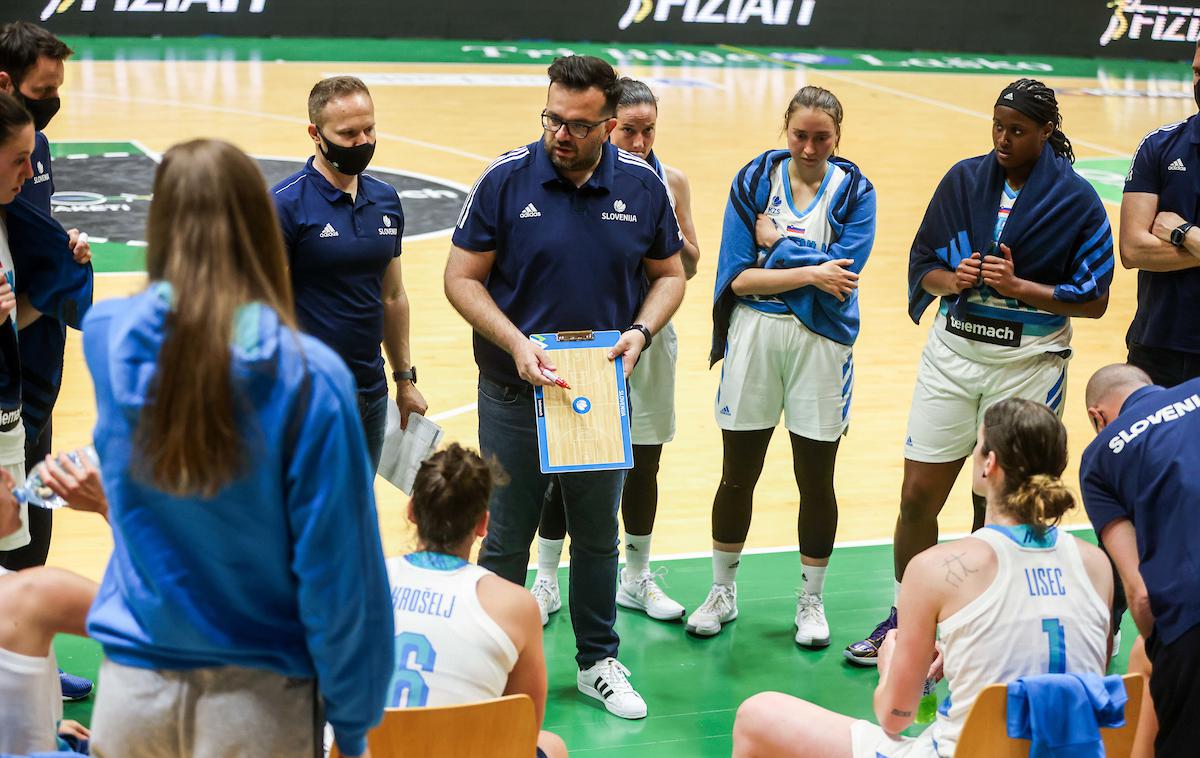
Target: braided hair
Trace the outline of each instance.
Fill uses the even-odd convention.
[[[1062,129],[1062,118],[1054,91],[1039,80],[1023,78],[1008,85],[1001,94],[996,104],[1014,108],[1040,124],[1050,123],[1053,127],[1053,131],[1049,138],[1049,143],[1056,154],[1074,164],[1075,157],[1071,143]]]

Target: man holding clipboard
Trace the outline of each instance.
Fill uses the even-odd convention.
[[[558,57],[548,69],[550,84],[542,117],[543,139],[500,155],[479,178],[466,200],[454,235],[445,275],[446,297],[473,327],[474,354],[480,370],[478,401],[480,447],[485,456],[495,456],[511,480],[494,491],[489,504],[490,522],[478,563],[514,583],[523,584],[548,482],[539,465],[532,386],[554,384],[542,372],[557,368],[544,350],[529,340],[531,334],[583,329],[623,331],[608,357],[623,359],[626,378],[655,334],[669,319],[682,301],[685,277],[679,253],[683,243],[663,182],[646,162],[609,144],[620,86],[610,64],[591,56]],[[610,470],[555,475],[562,490],[572,548],[569,606],[577,643],[578,688],[621,718],[637,719],[646,716],[646,703],[627,681],[628,670],[617,661],[619,639],[614,628],[619,529],[617,516],[625,471]]]

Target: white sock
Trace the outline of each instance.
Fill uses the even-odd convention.
[[[828,566],[815,566],[802,563],[802,575],[805,593],[812,595],[822,595]]]
[[[734,584],[737,570],[740,563],[741,551],[725,551],[714,549],[712,558],[714,583],[728,586]]]
[[[898,601],[900,593],[901,585],[901,580],[894,580],[894,601],[893,606],[896,607],[898,606]]]
[[[652,535],[648,534],[643,536],[633,535],[626,532],[624,536],[625,546],[625,569],[628,576],[634,577],[649,569],[650,551]]]
[[[557,581],[557,572],[563,550],[565,539],[550,540],[539,536],[537,540],[538,546],[538,561],[537,578],[548,578]]]

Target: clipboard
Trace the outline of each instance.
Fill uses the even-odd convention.
[[[608,361],[607,352],[621,337],[618,330],[595,332],[587,331],[534,334],[530,338],[548,351],[553,351],[557,373],[571,385],[570,390],[555,386],[535,386],[534,401],[541,473],[545,474],[623,469],[632,469],[633,463],[629,401],[622,360]]]

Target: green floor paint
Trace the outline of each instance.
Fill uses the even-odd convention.
[[[877,672],[850,666],[842,659],[841,646],[868,633],[887,611],[891,600],[891,545],[839,548],[833,556],[824,600],[835,643],[823,651],[807,651],[794,644],[795,589],[800,579],[797,553],[788,552],[746,556],[738,573],[739,618],[713,639],[688,637],[681,624],[665,624],[620,608],[617,629],[622,639],[620,659],[632,672],[632,682],[648,702],[649,716],[634,723],[608,715],[599,703],[576,692],[573,635],[566,606],[567,570],[560,571],[565,608],[553,616],[544,633],[549,669],[549,700],[544,727],[563,736],[572,754],[592,757],[681,756],[700,758],[731,755],[733,716],[742,700],[763,690],[776,690],[808,699],[857,718],[872,718],[871,700]],[[711,563],[708,557],[664,562],[666,591],[690,610],[703,601],[711,582]],[[91,641],[64,636],[55,642],[60,664],[70,672],[93,678],[99,665],[99,647]],[[1128,651],[1137,633],[1127,613],[1123,629],[1123,649],[1111,670],[1125,672]],[[92,699],[66,706],[66,717],[89,723]],[[939,698],[947,694],[944,682],[939,689]],[[1091,532],[1076,532],[1089,539]]]
[[[342,61],[412,63],[507,63],[548,64],[553,57],[574,53],[597,55],[619,65],[637,65],[759,68],[798,62],[817,69],[860,71],[901,71],[1098,78],[1102,77],[1165,80],[1190,86],[1190,71],[1184,59],[1180,63],[1091,59],[1054,56],[1003,56],[963,53],[953,54],[917,51],[768,47],[756,46],[740,48],[719,45],[635,44],[593,42],[497,41],[464,40],[195,37],[190,38],[65,37],[81,60],[234,61]]]

